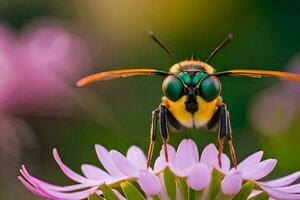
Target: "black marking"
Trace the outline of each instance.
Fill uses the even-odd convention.
[[[188,88],[187,88],[185,92],[187,96],[187,99],[185,103],[185,107],[186,111],[187,111],[193,114],[194,113],[199,109],[199,105],[198,104],[197,99],[196,97],[198,92],[196,88],[192,87]]]
[[[218,107],[218,108],[211,119],[210,120],[207,125],[206,128],[209,130],[213,129],[218,125],[220,117],[220,107]]]
[[[196,73],[201,72],[201,69],[200,71],[198,70],[187,70],[185,71],[191,78],[192,79]]]
[[[228,111],[226,112],[227,120],[227,137],[228,141],[232,140],[232,131],[230,119],[230,115]]]
[[[235,152],[234,147],[232,140],[232,132],[231,128],[229,110],[228,112],[227,107],[225,103],[224,103],[220,105],[220,114],[219,129],[219,133],[218,138],[220,147],[219,148],[219,152],[218,156],[220,165],[221,165],[221,155],[223,151],[223,148],[225,140],[227,140],[229,147],[230,152],[232,161],[236,169],[237,165],[237,160]]]
[[[223,104],[219,107],[220,109],[220,114],[219,135],[220,139],[226,138],[225,137],[227,134],[227,129],[228,131],[227,125],[228,125],[227,121],[226,108],[225,104]]]
[[[157,71],[152,73],[153,74],[162,76],[166,76],[165,77],[169,75],[171,75],[167,72],[161,71]]]
[[[195,71],[193,72],[205,71],[203,66],[202,66],[198,64],[191,65],[189,64],[185,64],[187,65],[182,65],[182,69],[186,72],[192,71],[190,72],[192,72]]]
[[[168,140],[169,134],[168,130],[167,123],[166,113],[167,109],[164,105],[160,105],[160,131],[164,141]]]
[[[169,110],[167,110],[166,115],[167,115],[167,119],[171,127],[172,127],[176,130],[178,131],[182,129],[183,129],[183,127],[180,123],[173,115]]]
[[[206,72],[203,66],[199,65],[200,64],[197,64],[193,65],[183,65],[182,68],[186,74],[187,73],[191,78],[192,80],[193,78],[194,77],[196,73],[203,72],[205,72],[206,74]]]

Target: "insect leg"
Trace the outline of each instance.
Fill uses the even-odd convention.
[[[230,120],[230,116],[229,111],[226,110],[227,122],[227,134],[226,138],[227,138],[230,151],[232,161],[235,168],[237,167],[237,160],[236,156],[235,151],[232,140],[232,130]]]
[[[158,119],[159,109],[156,109],[152,111],[152,121],[150,135],[151,133],[150,138],[150,144],[148,154],[147,164],[147,168],[149,168],[151,161],[153,153],[154,146],[156,138],[156,134],[157,126]]]
[[[227,119],[227,111],[226,106],[223,102],[219,107],[218,109],[219,111],[219,121],[218,136],[219,148],[218,157],[220,168],[222,165],[221,160],[221,156],[223,152],[224,146],[224,142],[227,135],[227,124],[228,126]]]
[[[166,115],[167,111],[167,107],[165,105],[161,104],[160,105],[159,109],[160,111],[160,133],[162,137],[163,141],[164,145],[163,143],[164,148],[165,156],[166,161],[168,162],[168,158],[167,145],[169,138],[169,133],[167,125],[167,117]]]

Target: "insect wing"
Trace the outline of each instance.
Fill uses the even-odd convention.
[[[300,82],[300,75],[293,73],[277,71],[267,70],[254,70],[242,69],[238,69],[236,70],[232,70],[219,72],[214,75],[219,76],[247,76],[256,78],[260,78],[264,76],[272,76],[279,77],[279,78],[293,81]]]
[[[164,76],[168,75],[168,73],[154,69],[149,69],[145,68],[143,69],[129,69],[117,70],[102,72],[94,74],[88,76],[83,78],[77,82],[77,86],[82,86],[95,82],[95,81],[108,80],[119,78],[123,78],[131,76],[140,75],[164,75]]]

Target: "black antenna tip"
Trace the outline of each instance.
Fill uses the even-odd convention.
[[[155,38],[155,36],[154,32],[151,31],[148,33],[151,38]]]
[[[228,39],[232,40],[234,38],[234,34],[232,33],[228,33],[228,37],[227,35]]]

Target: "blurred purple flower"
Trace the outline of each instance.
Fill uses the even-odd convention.
[[[34,135],[31,129],[21,118],[25,116],[58,115],[62,115],[75,108],[75,104],[78,103],[79,95],[75,92],[74,85],[76,81],[83,73],[86,66],[89,66],[89,56],[87,47],[79,37],[71,33],[58,22],[49,19],[39,20],[26,27],[24,31],[18,35],[7,26],[0,24],[0,112],[1,116],[0,129],[0,149],[1,165],[8,162],[17,162],[24,147],[32,148],[36,145]]]
[[[199,158],[198,148],[192,140],[188,139],[184,139],[180,144],[176,152],[174,148],[169,145],[167,149],[170,156],[170,162],[168,163],[163,160],[164,155],[162,150],[160,156],[156,159],[154,169],[146,169],[146,156],[139,148],[134,146],[129,149],[126,157],[114,150],[108,152],[102,145],[96,145],[96,151],[99,159],[105,170],[92,165],[83,164],[81,169],[84,176],[73,171],[64,164],[62,162],[55,148],[53,154],[57,163],[66,176],[78,183],[70,186],[59,186],[47,183],[29,174],[25,166],[22,166],[20,180],[30,191],[39,196],[45,197],[49,199],[85,199],[94,193],[98,195],[106,195],[107,188],[120,186],[124,194],[114,192],[119,199],[129,198],[129,195],[133,195],[133,186],[130,182],[137,181],[142,191],[135,188],[135,193],[142,195],[144,192],[147,198],[160,199],[164,200],[170,197],[178,199],[183,199],[192,194],[205,199],[214,195],[214,199],[231,199],[243,193],[242,187],[246,187],[247,183],[254,184],[249,193],[253,190],[251,196],[263,194],[279,200],[286,199],[284,200],[300,199],[300,188],[299,184],[291,184],[300,178],[300,171],[284,177],[270,181],[260,181],[274,169],[277,161],[274,159],[269,159],[261,161],[263,153],[261,151],[251,155],[240,163],[236,168],[230,169],[230,162],[227,156],[223,154],[223,168],[218,167],[218,151],[213,144],[207,145]],[[131,193],[127,194],[126,187],[131,186]],[[212,191],[217,191],[217,193],[212,193]],[[172,180],[174,184],[172,187]]]
[[[283,81],[284,88],[286,88],[286,89],[289,94],[298,98],[300,97],[300,90],[299,83],[297,83],[289,81],[285,81],[284,83]],[[287,68],[288,71],[295,73],[300,74],[300,55],[299,53],[293,57],[289,62]]]
[[[280,81],[280,82],[265,90],[257,97],[253,103],[251,111],[251,116],[253,127],[258,131],[263,134],[269,135],[282,133],[286,133],[291,126],[296,115],[297,109],[300,105],[299,101],[300,95],[300,89],[299,84],[291,81]],[[300,55],[296,55],[289,63],[287,67],[288,71],[300,74]]]
[[[0,164],[1,162],[0,168],[4,168],[0,171],[5,171],[6,173],[10,170],[2,164],[11,164],[15,165],[15,161],[20,160],[21,152],[25,151],[31,154],[35,154],[37,143],[36,139],[30,126],[25,122],[21,119],[12,115],[2,113],[0,116],[0,141],[1,139],[0,146]]]
[[[75,82],[82,74],[86,66],[89,66],[88,54],[87,48],[84,43],[79,37],[75,36],[69,32],[61,25],[57,22],[46,20],[38,21],[27,27],[23,33],[15,40],[10,39],[6,46],[2,51],[9,51],[6,63],[0,63],[1,67],[7,71],[7,78],[1,81],[1,88],[0,105],[1,109],[7,111],[24,115],[27,114],[34,115],[54,113],[70,107],[66,106],[71,102],[68,100],[74,96],[72,89]]]
[[[295,116],[297,110],[296,107],[296,99],[292,98],[288,95],[281,91],[285,89],[281,86],[274,86],[274,87],[264,90],[256,99],[252,106],[251,115],[251,120],[253,125],[256,130],[263,134],[269,135],[281,133],[285,133],[291,125]]]

